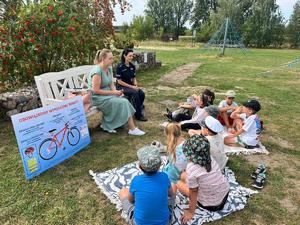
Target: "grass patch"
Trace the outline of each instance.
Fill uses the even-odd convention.
[[[230,156],[229,165],[237,175],[237,180],[246,187],[251,187],[252,180],[250,174],[261,160],[267,165],[267,185],[259,194],[249,199],[249,203],[245,209],[212,224],[299,224],[300,193],[299,175],[300,150],[295,146],[300,146],[299,101],[300,95],[299,82],[299,74],[292,68],[281,68],[268,74],[259,75],[259,73],[273,69],[298,57],[300,51],[286,50],[271,50],[251,49],[246,56],[237,51],[228,50],[226,57],[217,57],[211,52],[205,53],[198,48],[192,48],[185,43],[168,44],[164,49],[161,42],[151,43],[146,42],[139,45],[156,51],[158,60],[163,62],[162,68],[143,72],[138,74],[139,83],[143,86],[146,92],[146,112],[150,120],[146,123],[139,123],[140,127],[147,131],[147,135],[142,137],[128,137],[126,129],[120,129],[116,135],[110,135],[97,128],[90,130],[92,141],[91,145],[63,163],[45,172],[31,181],[26,181],[24,175],[22,166],[11,122],[0,122],[0,135],[3,137],[0,142],[0,170],[2,175],[0,183],[0,224],[125,224],[114,207],[98,189],[88,173],[90,169],[97,171],[104,171],[136,160],[136,149],[155,140],[165,141],[163,131],[156,125],[164,120],[161,113],[166,109],[162,101],[169,100],[176,102],[184,100],[188,95],[196,91],[200,92],[205,87],[211,87],[216,93],[216,104],[224,98],[223,93],[230,89],[234,89],[237,93],[237,103],[253,97],[258,97],[262,104],[260,115],[265,123],[266,130],[263,136],[263,141],[271,153],[268,157],[257,155],[252,157],[238,156]],[[202,62],[201,66],[180,86],[165,85],[160,79],[163,75],[189,62]]]

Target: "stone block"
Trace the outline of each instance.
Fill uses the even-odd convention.
[[[6,112],[6,116],[10,118],[11,116],[16,114],[21,113],[16,109],[14,109]]]

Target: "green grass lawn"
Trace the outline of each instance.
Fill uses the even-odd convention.
[[[156,43],[140,43],[140,48],[154,49],[157,53],[157,58],[163,62],[163,67],[158,69],[139,73],[138,78],[146,92],[146,113],[150,120],[146,123],[139,123],[140,128],[146,131],[147,135],[140,137],[129,137],[125,129],[120,129],[117,134],[110,135],[96,128],[90,130],[92,142],[90,146],[56,167],[47,171],[30,181],[25,180],[22,164],[12,126],[10,122],[0,122],[0,169],[1,173],[0,188],[0,224],[101,224],[105,225],[125,223],[108,199],[101,193],[88,173],[90,169],[98,172],[107,170],[136,160],[136,150],[140,147],[149,143],[153,140],[166,141],[162,130],[158,126],[164,119],[162,114],[165,109],[165,100],[181,101],[194,92],[199,92],[207,86],[216,92],[216,104],[223,98],[223,93],[230,89],[234,89],[237,93],[237,99],[239,103],[253,97],[258,97],[263,107],[259,114],[265,123],[266,129],[263,135],[263,142],[269,151],[271,155],[239,156],[230,156],[229,165],[237,175],[237,180],[246,187],[250,187],[252,182],[250,175],[259,162],[264,162],[267,166],[267,184],[261,192],[249,200],[246,208],[212,224],[300,224],[300,119],[299,115],[300,107],[300,71],[296,69],[280,68],[268,74],[258,75],[258,73],[277,67],[300,56],[300,51],[286,50],[265,50],[251,49],[246,56],[238,51],[227,51],[226,57],[218,57],[212,52],[205,52],[180,44],[170,44],[165,47]],[[188,62],[202,62],[201,66],[180,86],[166,84],[159,80],[161,76]]]

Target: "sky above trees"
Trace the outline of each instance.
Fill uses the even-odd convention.
[[[117,25],[121,25],[125,22],[130,23],[132,20],[134,15],[143,15],[147,2],[147,0],[127,0],[132,6],[132,8],[123,15],[122,15],[118,6],[115,9],[115,13],[116,21],[112,24]],[[277,4],[279,5],[283,15],[286,20],[288,20],[291,15],[293,11],[293,7],[297,0],[277,0]]]

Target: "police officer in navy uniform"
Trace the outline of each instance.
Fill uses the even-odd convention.
[[[132,62],[134,56],[133,51],[132,49],[126,49],[122,52],[121,61],[117,67],[116,75],[117,81],[117,89],[119,90],[123,90],[124,95],[130,100],[132,99],[133,101],[133,105],[136,111],[135,116],[136,119],[142,121],[147,121],[147,118],[145,118],[142,112],[145,95],[143,91],[138,86],[138,84],[135,75],[136,72],[135,67],[131,62]]]

